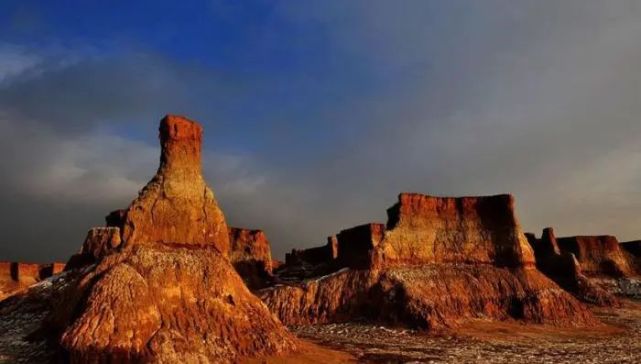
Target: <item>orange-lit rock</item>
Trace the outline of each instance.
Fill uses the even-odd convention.
[[[335,271],[329,275],[306,280],[297,285],[292,284],[261,290],[261,297],[283,322],[290,324],[306,324],[349,321],[361,317],[427,329],[450,327],[470,318],[513,319],[564,326],[593,326],[597,321],[585,306],[536,269],[534,254],[515,216],[513,197],[508,195],[482,197],[444,198],[413,194],[400,194],[398,203],[388,210],[389,219],[385,231],[380,231],[377,224],[363,225],[338,238],[338,254],[335,261],[341,262],[341,254],[346,254],[346,261],[356,264],[335,265]],[[355,252],[344,253],[352,245],[358,253],[355,257]]]
[[[43,264],[33,263],[11,262],[0,262],[0,300],[21,291],[26,288],[42,280],[59,273],[63,270],[65,265],[62,263],[47,263]]]
[[[296,350],[298,341],[246,286],[230,262],[229,233],[224,217],[202,176],[200,163],[202,128],[196,123],[181,117],[167,116],[161,121],[160,136],[162,149],[161,164],[156,175],[126,210],[112,213],[107,217],[108,227],[91,231],[80,253],[92,257],[97,263],[82,270],[70,271],[77,276],[63,293],[46,321],[49,331],[61,331],[59,341],[69,361],[73,363],[94,362],[98,363],[147,362],[170,363],[217,363],[238,362],[244,358],[287,353]],[[236,257],[241,260],[250,255],[263,256],[269,266],[271,262],[267,241],[258,239],[261,234],[241,236],[237,241],[254,239],[249,253],[239,253]]]
[[[117,251],[121,244],[120,229],[117,227],[97,227],[89,230],[80,251],[69,259],[65,269],[75,269],[89,264],[93,264],[104,257]]]
[[[574,254],[580,265],[582,272],[589,276],[603,276],[620,277],[635,275],[635,270],[628,257],[620,247],[617,239],[613,236],[576,236],[574,237],[557,238],[558,245],[562,251]]]
[[[197,123],[180,116],[169,115],[162,119],[160,126],[160,140],[162,151],[159,168],[156,174],[126,210],[123,214],[122,240],[126,245],[141,244],[173,244],[203,246],[213,246],[226,256],[229,251],[229,240],[226,222],[212,191],[206,184],[201,171],[202,127]]]
[[[264,232],[260,230],[253,230],[237,228],[229,228],[230,244],[230,259],[234,267],[243,279],[249,288],[255,289],[264,287],[272,278],[272,265],[271,248],[268,240]]]

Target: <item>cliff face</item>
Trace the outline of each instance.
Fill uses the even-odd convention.
[[[72,256],[66,264],[66,270],[75,269],[98,262],[99,260],[108,255],[116,252],[121,245],[120,229],[117,227],[97,227],[89,230],[80,251]]]
[[[43,264],[33,263],[11,262],[0,262],[0,301],[7,297],[16,293],[42,280],[50,277],[63,271],[64,267],[64,263],[55,263]]]
[[[511,267],[526,267],[534,265],[534,255],[523,234],[514,213],[514,198],[508,195],[480,197],[444,198],[415,194],[400,194],[398,203],[388,210],[388,223],[384,238],[377,250],[373,264],[378,265],[417,265],[433,263],[456,263],[489,264]]]
[[[635,274],[635,270],[628,257],[620,247],[618,240],[612,236],[574,236],[576,237],[557,238],[558,244],[562,251],[574,254],[580,265],[583,273],[589,276],[600,276],[621,277],[630,276]]]
[[[160,138],[162,149],[161,164],[157,173],[127,209],[114,212],[107,217],[109,227],[91,230],[79,254],[95,264],[78,264],[82,268],[69,271],[72,280],[46,323],[61,332],[59,341],[71,363],[98,362],[190,362],[206,363],[235,362],[244,357],[278,354],[296,350],[297,341],[259,299],[251,294],[230,262],[229,232],[223,215],[201,175],[200,159],[202,128],[196,123],[178,116],[167,116],[160,123]],[[258,239],[260,235],[241,235],[241,239],[255,239],[249,253],[231,254],[239,261],[250,255],[270,256],[266,240]]]
[[[229,228],[230,252],[230,259],[234,267],[250,289],[264,288],[272,279],[272,265],[271,248],[268,240],[264,232],[260,230],[253,230],[237,228]]]
[[[466,319],[481,317],[501,320],[511,318],[530,322],[572,326],[585,326],[597,323],[588,309],[535,268],[534,254],[514,215],[514,199],[508,195],[483,197],[443,198],[412,194],[401,194],[398,203],[388,210],[389,219],[386,230],[382,231],[374,224],[360,226],[338,235],[338,253],[335,262],[352,262],[345,264],[336,264],[334,273],[296,285],[282,286],[261,290],[261,297],[284,323],[303,324],[344,321],[362,317],[428,329],[453,326]]]

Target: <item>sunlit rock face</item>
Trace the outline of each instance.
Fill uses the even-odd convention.
[[[211,190],[207,187],[201,173],[201,152],[202,130],[200,125],[183,117],[167,116],[160,123],[160,138],[162,153],[158,172],[127,209],[113,212],[107,216],[107,227],[91,230],[79,254],[92,258],[90,264],[82,264],[68,273],[72,282],[61,295],[60,304],[51,313],[45,324],[61,333],[59,339],[65,357],[72,363],[101,362],[217,363],[236,362],[242,358],[278,354],[296,351],[297,341],[259,299],[250,292],[230,262],[229,228]]]
[[[160,136],[161,150],[160,166],[155,176],[143,189],[140,194],[122,214],[122,240],[126,245],[143,244],[211,245],[225,255],[229,253],[229,240],[226,222],[212,191],[206,184],[201,171],[202,128],[199,124],[179,116],[168,115],[160,122]]]
[[[514,211],[514,198],[509,195],[451,198],[404,193],[399,196],[398,202],[388,210],[388,222],[384,230],[379,224],[368,224],[345,230],[334,237],[338,244],[337,256],[333,260],[333,273],[295,285],[279,286],[261,291],[261,296],[267,304],[285,323],[298,324],[349,321],[359,317],[428,329],[452,327],[469,318],[513,319],[564,326],[589,326],[598,323],[587,308],[537,269],[533,251],[520,227]]]
[[[400,195],[398,203],[388,210],[388,223],[384,238],[374,256],[374,265],[417,265],[433,263],[455,263],[490,264],[506,267],[528,267],[534,265],[534,255],[521,229],[514,212],[514,198],[510,195],[474,197],[447,198],[405,193]]]
[[[19,262],[0,262],[0,301],[42,280],[64,271],[65,263],[48,263],[44,264]]]

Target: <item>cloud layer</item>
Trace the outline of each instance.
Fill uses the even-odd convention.
[[[229,46],[217,48],[217,43],[198,45],[216,53],[218,62],[205,62],[178,57],[152,46],[105,47],[88,44],[40,48],[8,41],[0,46],[0,116],[0,168],[5,172],[0,191],[3,236],[0,242],[0,257],[8,259],[60,260],[78,248],[86,229],[101,222],[105,212],[125,206],[153,173],[157,163],[156,122],[165,113],[184,113],[206,124],[205,171],[231,224],[266,229],[278,257],[291,248],[321,244],[325,236],[355,224],[385,219],[384,211],[402,190],[449,196],[514,192],[524,227],[538,232],[544,226],[555,226],[561,234],[614,233],[625,239],[641,238],[641,8],[636,1],[452,1],[444,2],[326,1],[303,7],[297,1],[265,6],[269,9]],[[212,19],[228,27],[243,27],[248,10],[241,6],[222,6],[214,2]]]

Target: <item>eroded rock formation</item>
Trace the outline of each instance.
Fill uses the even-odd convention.
[[[338,241],[337,269],[329,275],[307,280],[298,285],[282,286],[261,290],[261,297],[285,323],[300,324],[347,321],[363,317],[428,329],[456,326],[461,320],[480,317],[498,319],[520,319],[529,322],[573,326],[593,325],[596,321],[586,307],[535,268],[534,254],[515,217],[513,196],[506,195],[483,197],[444,198],[413,194],[400,194],[398,203],[388,210],[389,219],[385,231],[380,231],[375,223],[355,228],[352,234],[343,234],[344,242]],[[345,258],[341,257],[340,245],[359,247],[360,257],[354,257],[351,251]]]
[[[264,232],[260,230],[253,230],[237,228],[229,228],[230,252],[230,259],[234,267],[243,279],[249,288],[254,289],[263,288],[272,281],[272,265],[271,248],[268,240]]]
[[[26,288],[42,280],[50,277],[63,271],[65,266],[64,263],[51,263],[45,264],[14,262],[0,262],[0,300],[1,300]]]
[[[295,349],[297,341],[259,299],[251,294],[231,264],[229,258],[229,235],[225,219],[201,174],[200,164],[202,129],[197,123],[179,116],[168,116],[161,120],[160,133],[162,152],[159,171],[127,209],[112,213],[106,218],[109,227],[91,230],[80,253],[95,263],[69,273],[77,275],[74,282],[61,296],[62,304],[53,311],[47,321],[49,326],[60,330],[60,342],[69,361],[77,363],[92,362],[157,362],[168,363],[183,362],[214,363],[236,361],[243,357],[284,353]]]
[[[605,306],[609,306],[618,305],[618,300],[610,293],[592,282],[583,272],[581,265],[573,252],[565,251],[560,248],[556,237],[552,228],[547,228],[543,230],[541,239],[537,239],[533,234],[528,234],[528,239],[534,250],[538,269],[565,289],[572,293],[580,299],[587,302]]]
[[[621,248],[617,239],[613,236],[576,236],[557,239],[559,247],[562,251],[574,254],[580,265],[582,272],[589,276],[597,276],[620,277],[630,276],[635,274],[635,270],[629,258]]]

